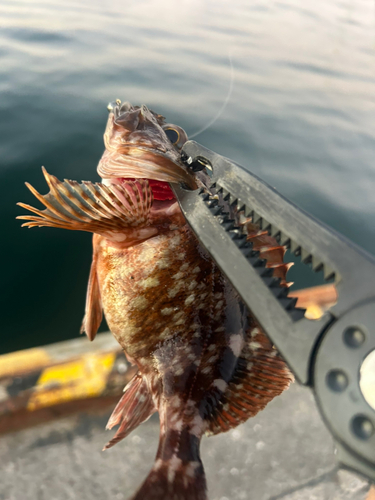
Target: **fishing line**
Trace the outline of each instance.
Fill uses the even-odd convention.
[[[189,140],[197,136],[206,130],[216,122],[219,118],[223,112],[227,105],[231,97],[234,85],[234,70],[231,53],[229,53],[228,57],[230,65],[230,80],[228,93],[222,106],[216,115],[202,128],[193,134],[189,136]]]

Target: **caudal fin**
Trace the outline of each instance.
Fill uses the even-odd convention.
[[[183,461],[174,454],[169,460],[157,459],[149,475],[136,493],[130,500],[207,500],[207,492],[205,474],[201,461]]]

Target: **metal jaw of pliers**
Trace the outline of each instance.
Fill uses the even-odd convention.
[[[336,442],[339,462],[375,481],[375,411],[366,400],[360,388],[360,368],[367,355],[375,349],[375,259],[353,243],[300,209],[256,176],[230,160],[211,151],[192,141],[188,141],[182,149],[181,160],[194,171],[205,169],[210,175],[210,188],[190,191],[181,186],[173,186],[175,195],[188,222],[198,238],[236,289],[284,358],[300,383],[311,387],[322,415]],[[288,297],[287,292],[272,275],[272,269],[267,269],[230,214],[233,207],[260,227],[296,255],[300,255],[303,262],[311,263],[314,270],[322,270],[326,279],[334,278],[338,297],[337,303],[319,319],[309,320],[304,315],[304,311],[295,307],[295,299]]]

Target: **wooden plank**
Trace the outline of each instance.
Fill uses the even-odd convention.
[[[288,292],[290,297],[297,297],[297,302],[296,306],[307,310],[306,311],[305,316],[309,319],[319,319],[325,311],[334,305],[337,301],[338,295],[334,284],[328,284],[319,286]]]
[[[372,486],[367,497],[367,500],[375,500],[375,486]]]

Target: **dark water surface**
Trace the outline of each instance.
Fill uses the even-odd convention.
[[[0,156],[2,239],[2,331],[0,351],[5,352],[77,336],[83,313],[91,250],[91,235],[51,229],[23,230],[14,218],[23,211],[14,204],[18,201],[33,203],[33,198],[22,183],[27,180],[43,193],[47,191],[40,169],[41,165],[60,178],[97,180],[96,166],[103,150],[102,136],[107,116],[106,103],[116,98],[146,104],[192,134],[209,122],[219,111],[230,89],[231,75],[229,54],[233,62],[234,83],[228,104],[217,121],[197,138],[200,143],[244,165],[273,185],[283,194],[372,253],[375,248],[375,16],[373,0],[246,1],[242,0],[189,1],[51,0],[0,0]]]

